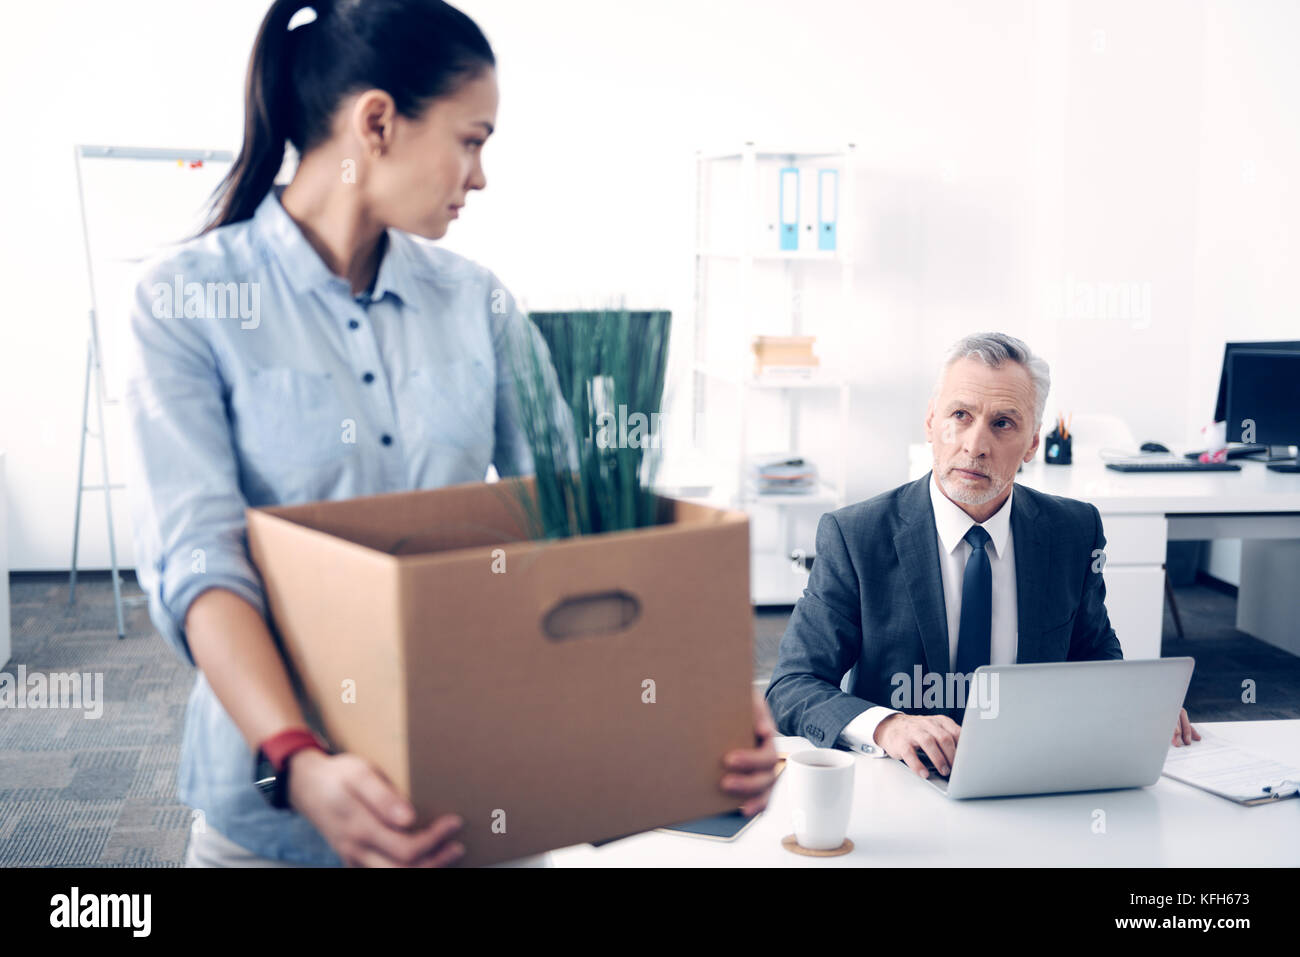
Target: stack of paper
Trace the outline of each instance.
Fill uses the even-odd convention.
[[[780,493],[808,494],[816,490],[818,473],[816,466],[799,457],[754,460],[750,468],[750,482],[753,490],[761,494]]]

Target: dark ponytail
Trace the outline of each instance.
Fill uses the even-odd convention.
[[[441,0],[275,0],[258,30],[247,74],[244,142],[234,164],[213,194],[211,217],[202,232],[250,218],[270,190],[284,160],[286,139],[301,157],[329,137],[334,112],[345,95],[376,87],[392,95],[398,113],[410,119],[418,118],[433,100],[454,92],[466,80],[495,65],[494,53],[481,31],[469,17]],[[295,13],[310,7],[317,18],[288,30]]]

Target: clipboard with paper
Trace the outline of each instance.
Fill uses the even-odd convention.
[[[1208,732],[1201,731],[1202,740],[1186,746],[1170,749],[1162,772],[1165,776],[1243,805],[1251,806],[1293,797],[1300,793],[1300,769],[1252,753]]]

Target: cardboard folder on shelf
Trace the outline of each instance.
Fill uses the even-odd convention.
[[[247,511],[249,550],[263,579],[273,630],[283,649],[310,722],[337,750],[358,753],[373,762],[415,804],[421,825],[446,812],[461,815],[467,865],[495,863],[577,843],[612,838],[731,809],[738,802],[719,791],[723,753],[752,745],[752,614],[749,601],[748,520],[744,513],[660,498],[660,523],[654,527],[545,542],[529,540],[514,492],[518,479]]]
[[[813,352],[816,336],[764,336],[760,335],[753,338],[752,348],[755,358],[755,375],[762,375],[770,371],[798,368],[810,371],[819,365],[819,357]]]

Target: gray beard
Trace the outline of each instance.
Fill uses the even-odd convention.
[[[985,492],[979,492],[958,487],[955,483],[951,483],[943,477],[940,481],[941,486],[950,499],[961,504],[979,506],[986,504],[994,500],[1006,489],[1006,485],[995,487]]]

